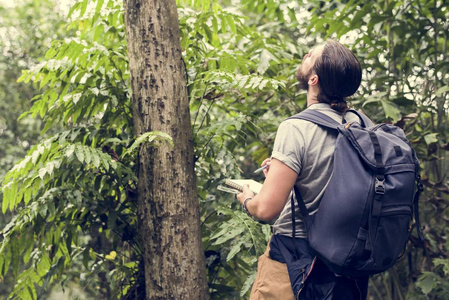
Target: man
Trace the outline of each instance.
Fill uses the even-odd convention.
[[[248,213],[259,220],[268,221],[278,218],[272,227],[273,235],[266,253],[259,258],[258,274],[251,293],[251,299],[294,299],[293,286],[301,299],[366,299],[368,278],[356,280],[343,277],[330,272],[323,263],[315,259],[306,241],[306,231],[299,212],[296,205],[296,233],[295,246],[291,244],[292,226],[290,198],[293,185],[297,186],[310,213],[317,212],[321,197],[332,174],[334,147],[335,149],[336,134],[308,121],[296,119],[288,119],[281,123],[278,129],[271,158],[264,161],[261,166],[270,165],[264,171],[266,178],[261,192],[255,196],[247,187],[237,197]],[[353,114],[343,115],[347,108],[346,98],[353,95],[361,84],[361,68],[357,59],[349,49],[335,41],[331,40],[322,45],[315,47],[305,56],[296,74],[301,88],[307,91],[307,109],[316,109],[341,123],[344,115],[347,122],[359,122],[358,117]],[[294,277],[291,272],[301,272],[299,282],[289,282]],[[301,261],[302,267],[293,266],[292,260]],[[293,256],[294,248],[299,252],[299,258]]]

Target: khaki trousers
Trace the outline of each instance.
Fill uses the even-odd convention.
[[[269,254],[269,244],[264,254],[260,256],[258,260],[257,275],[250,294],[250,300],[294,300],[294,297],[289,276],[288,273],[286,264],[270,259]],[[369,300],[369,294],[365,299]]]
[[[269,245],[264,254],[258,258],[257,275],[250,294],[250,300],[294,300],[294,297],[289,276],[288,273],[286,264],[270,259],[269,254]]]

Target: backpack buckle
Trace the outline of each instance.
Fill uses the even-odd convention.
[[[382,194],[382,196],[385,192],[385,179],[379,180],[376,176],[375,181],[375,193],[378,194]]]
[[[424,190],[424,187],[421,180],[421,176],[418,174],[414,177],[416,178],[418,191],[421,192]]]

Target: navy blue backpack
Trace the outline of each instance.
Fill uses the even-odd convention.
[[[318,210],[314,215],[309,214],[299,192],[295,185],[295,193],[306,227],[309,244],[319,258],[335,273],[350,277],[366,276],[382,272],[393,266],[404,251],[410,232],[412,217],[414,212],[419,239],[423,241],[419,221],[418,198],[423,189],[419,174],[419,162],[413,149],[400,128],[390,124],[379,124],[374,126],[369,119],[353,110],[348,111],[359,116],[361,123],[348,123],[340,124],[323,113],[309,109],[291,117],[312,122],[329,130],[333,130],[338,132],[333,160],[333,174],[321,200]],[[293,239],[295,236],[295,214],[292,213]],[[294,201],[292,196],[291,205],[294,212]]]

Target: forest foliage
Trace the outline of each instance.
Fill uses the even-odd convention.
[[[439,299],[449,293],[449,266],[447,232],[449,219],[448,158],[449,62],[447,51],[449,5],[442,1],[352,1],[232,0],[178,0],[182,51],[186,65],[204,246],[211,297],[215,299],[239,299],[247,295],[255,276],[257,257],[263,253],[270,235],[269,225],[254,222],[244,214],[234,198],[215,189],[225,177],[253,177],[252,172],[264,158],[269,157],[278,124],[285,118],[305,108],[305,94],[298,91],[294,74],[302,58],[313,46],[330,38],[338,39],[352,49],[361,62],[364,69],[362,87],[351,100],[352,106],[362,109],[377,122],[390,122],[402,127],[418,153],[425,190],[421,198],[421,217],[426,239],[425,247],[420,245],[413,230],[405,255],[392,270],[372,278],[369,291],[373,299]],[[165,134],[157,131],[134,137],[130,99],[131,95],[122,2],[114,0],[82,0],[73,5],[68,16],[52,23],[59,34],[32,33],[41,45],[24,63],[14,54],[1,61],[2,113],[0,121],[1,153],[10,153],[8,161],[0,157],[2,182],[1,199],[6,222],[1,232],[0,273],[5,280],[13,278],[14,283],[7,289],[11,299],[36,299],[61,285],[67,289],[79,285],[88,298],[131,299],[143,278],[141,261],[142,243],[138,233],[136,214],[136,173],[137,149],[140,144],[171,139]],[[23,4],[13,8],[0,10],[2,18],[31,4]],[[3,53],[10,48],[24,49],[29,41],[19,40],[14,48],[1,43]],[[48,0],[31,1],[23,3],[52,3]],[[19,122],[16,115],[5,112],[20,111]],[[5,72],[14,63],[16,69]]]

